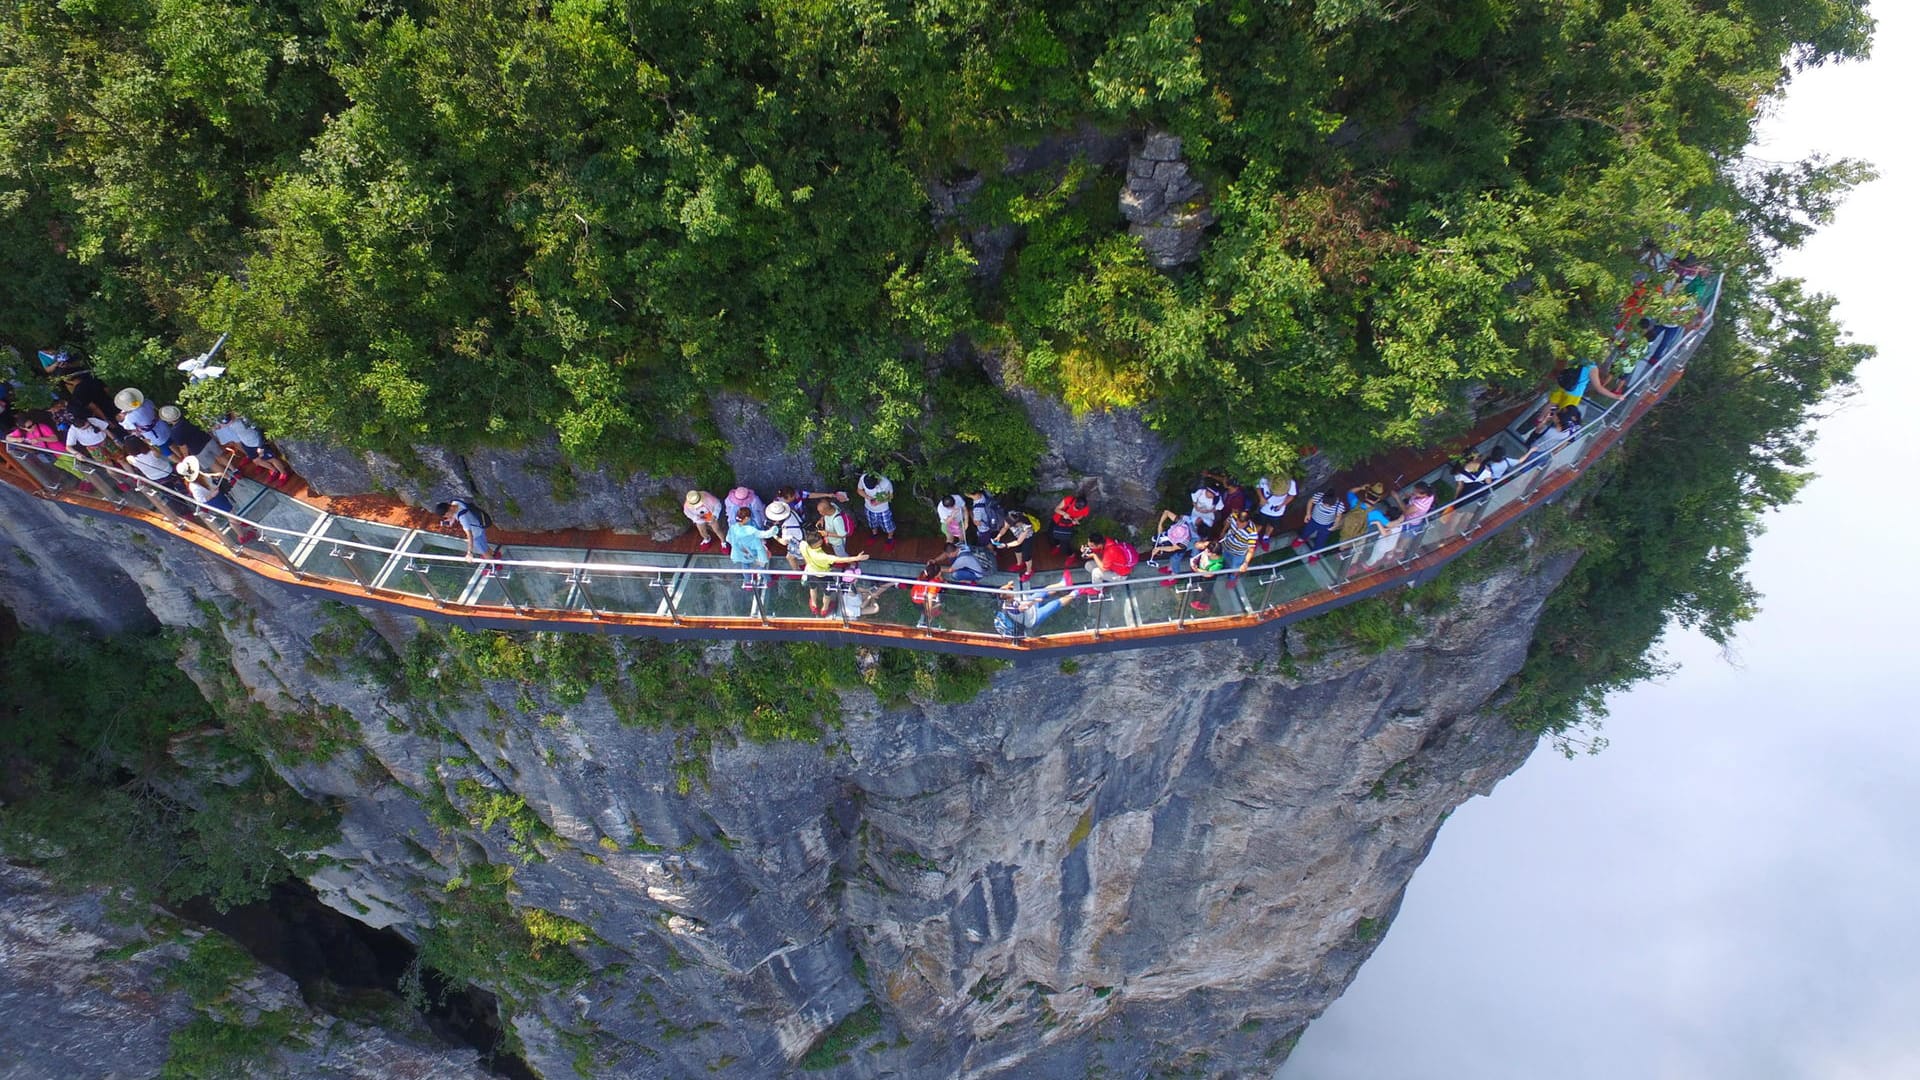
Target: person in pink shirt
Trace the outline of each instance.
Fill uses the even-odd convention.
[[[1423,481],[1415,484],[1410,495],[1403,500],[1396,492],[1389,492],[1389,498],[1404,512],[1400,528],[1400,542],[1396,558],[1407,558],[1420,546],[1420,538],[1430,523],[1429,516],[1434,506],[1436,494],[1431,485]]]
[[[711,493],[701,490],[690,490],[685,493],[683,511],[701,537],[700,546],[705,548],[715,541],[720,543],[722,550],[729,549],[722,517],[723,508],[721,500]]]

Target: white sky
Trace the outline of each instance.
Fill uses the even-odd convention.
[[[1885,1080],[1920,1076],[1920,718],[1915,621],[1920,608],[1920,502],[1905,485],[1919,480],[1920,380],[1905,333],[1917,307],[1909,268],[1920,253],[1920,153],[1908,119],[1920,95],[1920,2],[1879,3],[1873,60],[1800,74],[1755,155],[1785,161],[1816,151],[1874,161],[1882,179],[1854,194],[1833,224],[1784,266],[1840,300],[1840,315],[1857,339],[1880,347],[1853,402],[1821,426],[1814,484],[1770,522],[1749,566],[1765,608],[1743,634],[1733,664],[1697,635],[1674,635],[1666,648],[1679,673],[1615,697],[1603,754],[1570,762],[1544,750],[1491,796],[1465,805],[1448,821],[1384,943],[1345,996],[1309,1031],[1279,1080],[1770,1080]]]

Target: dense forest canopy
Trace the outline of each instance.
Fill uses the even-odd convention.
[[[1797,67],[1865,53],[1871,29],[1862,0],[998,0],[373,0],[0,0],[1,338],[23,350],[64,342],[86,351],[109,380],[168,390],[172,362],[230,330],[229,375],[188,391],[194,408],[240,406],[273,430],[375,448],[522,440],[555,431],[575,460],[659,469],[711,467],[706,395],[723,386],[763,396],[788,437],[810,436],[826,469],[891,460],[909,477],[1024,487],[1039,441],[979,362],[1082,407],[1136,403],[1196,461],[1284,471],[1308,443],[1346,459],[1463,425],[1473,390],[1524,387],[1568,356],[1592,354],[1646,237],[1760,278],[1772,245],[1797,242],[1863,170],[1850,162],[1757,166],[1742,159],[1758,113]],[[1179,135],[1216,218],[1198,263],[1169,273],[1151,267],[1116,210],[1119,170],[1084,163],[1009,175],[1007,152],[1080,127]],[[982,275],[969,238],[998,225],[1016,237],[1003,271]],[[985,183],[954,215],[935,214],[929,190],[977,176]]]

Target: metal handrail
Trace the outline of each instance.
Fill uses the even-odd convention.
[[[336,520],[398,528],[329,512],[284,495],[319,516],[302,530],[285,529],[205,506],[141,474],[63,448],[53,450],[8,438],[1,441],[14,450],[71,458],[86,469],[125,479],[150,499],[178,501],[190,516],[227,523],[238,535],[259,534],[241,546],[223,543],[229,552],[253,552],[252,543],[273,543],[281,563],[297,577],[353,585],[370,594],[380,591],[412,596],[374,583],[359,566],[355,553],[380,556],[379,568],[404,557],[403,572],[418,574],[433,604],[441,610],[497,611],[502,609],[441,596],[428,579],[431,567],[437,564],[492,568],[504,578],[521,571],[566,573],[569,582],[583,582],[588,574],[621,577],[689,575],[830,582],[841,573],[739,565],[723,567],[667,566],[584,560],[486,558],[406,549],[417,535],[448,535],[406,528],[396,543],[389,547],[326,535],[329,523]],[[1238,568],[1097,582],[1070,582],[1036,588],[939,582],[942,594],[974,594],[1004,602],[1059,590],[1092,591],[1095,601],[1107,599],[1109,589],[1175,584],[1177,597],[1188,592],[1179,583],[1209,586],[1219,576],[1234,582],[1255,570],[1268,574],[1261,604],[1236,613],[1189,615],[1184,603],[1168,621],[1109,627],[1102,604],[1090,633],[1097,640],[1111,630],[1155,628],[1171,637],[1284,607],[1271,602],[1272,585],[1289,571],[1319,560],[1350,567],[1342,577],[1330,583],[1313,606],[1337,606],[1349,585],[1362,584],[1367,592],[1384,582],[1407,576],[1407,566],[1453,542],[1472,547],[1480,521],[1463,530],[1434,540],[1404,556],[1353,566],[1365,549],[1386,538],[1376,531],[1309,551],[1275,553],[1277,559],[1255,554]],[[1723,283],[1718,280],[1700,315],[1658,362],[1666,377],[1648,377],[1581,423],[1581,432],[1544,454],[1541,463],[1517,466],[1479,491],[1431,508],[1422,518],[1427,529],[1471,503],[1494,504],[1501,490],[1521,485],[1520,500],[1532,499],[1531,486],[1555,474],[1581,471],[1607,447],[1595,447],[1603,433],[1626,428],[1664,395],[1712,325]],[[335,577],[297,565],[287,552],[310,538],[350,566],[351,578]],[[679,626],[691,617],[674,603],[672,583],[665,590],[669,616],[607,609],[587,595],[587,613],[595,619],[615,618]],[[1089,633],[1080,629],[1051,632],[1034,629],[1012,640],[981,631],[942,628],[939,632],[1015,648],[1035,638]],[[881,625],[933,635],[933,627],[863,620],[856,624],[842,616],[823,630]],[[768,615],[764,589],[756,591],[759,625],[773,626],[773,620],[817,626],[819,621]],[[922,582],[917,578],[861,573],[857,579],[868,584],[909,587]],[[530,611],[570,611],[541,608],[513,597],[502,585],[509,609],[522,618]],[[168,509],[169,519],[178,530],[177,514]],[[1397,535],[1407,523],[1402,521],[1390,535]],[[740,616],[711,616],[737,622]]]

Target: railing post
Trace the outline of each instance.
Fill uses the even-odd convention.
[[[374,591],[363,570],[357,562],[357,550],[343,549],[336,545],[329,550],[329,555],[345,565],[350,575],[363,590],[370,594]],[[277,537],[268,541],[273,548],[291,568],[291,563],[280,548],[281,542]]]
[[[291,560],[283,549],[283,539],[278,537],[263,537],[265,548],[277,557],[286,570],[298,580],[306,580],[309,576],[293,564]]]
[[[418,575],[423,588],[437,606],[444,609],[447,605],[446,601],[440,596],[431,581],[429,571],[413,559],[409,558],[404,570]]]
[[[590,576],[584,567],[580,567],[568,572],[568,584],[573,585],[591,617],[598,620],[601,616],[593,600],[589,586],[591,581]]]

